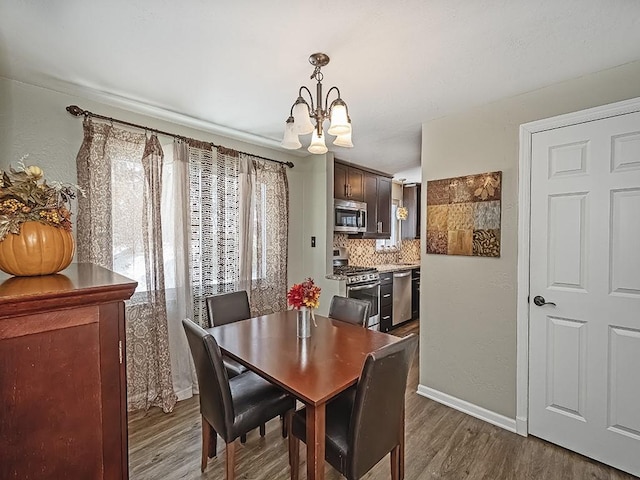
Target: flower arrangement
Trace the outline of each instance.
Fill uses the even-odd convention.
[[[319,307],[319,300],[321,288],[315,285],[313,278],[308,278],[303,282],[298,284],[294,284],[289,290],[287,294],[287,300],[289,305],[297,309],[304,307],[306,307],[312,310]]]
[[[76,196],[76,191],[84,194],[78,185],[65,184],[58,182],[47,183],[42,169],[36,165],[27,166],[23,163],[26,156],[20,159],[17,169],[10,167],[9,171],[0,171],[0,242],[10,233],[19,235],[21,225],[26,222],[34,221],[71,231],[71,220],[70,203]]]

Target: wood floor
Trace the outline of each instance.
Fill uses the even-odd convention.
[[[418,356],[417,354],[409,376],[406,397],[406,440],[405,479],[410,480],[507,480],[559,480],[563,479],[620,480],[637,478],[614,469],[534,437],[525,438],[496,427],[416,394],[418,379]],[[201,430],[198,397],[177,403],[173,414],[164,414],[158,409],[130,414],[129,427],[129,451],[130,479],[135,480],[224,479],[224,443],[218,440],[218,458],[211,459],[205,473],[200,473],[201,443]],[[236,478],[244,480],[289,480],[289,472],[286,440],[281,437],[279,419],[268,422],[266,437],[260,437],[257,430],[250,432],[246,444],[238,446],[236,456]],[[387,456],[363,478],[369,480],[386,480],[390,478],[389,460]],[[392,331],[399,336],[418,330],[418,320]],[[335,480],[343,478],[326,463],[326,480]],[[306,478],[306,465],[301,454],[301,479]]]

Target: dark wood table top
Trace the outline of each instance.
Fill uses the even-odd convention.
[[[291,393],[308,405],[320,405],[358,381],[367,354],[383,346],[398,341],[397,337],[317,315],[316,320],[317,326],[311,325],[311,336],[306,339],[298,339],[296,331],[296,311],[292,310],[241,321],[208,329],[225,353]]]

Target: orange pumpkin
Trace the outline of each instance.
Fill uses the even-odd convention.
[[[70,231],[33,221],[22,223],[19,235],[9,233],[0,244],[0,270],[16,276],[26,276],[47,275],[59,272],[70,264],[74,254],[75,248],[74,239]]]

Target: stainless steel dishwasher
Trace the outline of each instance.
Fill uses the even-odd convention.
[[[393,272],[393,304],[392,325],[396,325],[411,319],[412,308],[411,295],[412,291],[411,278],[411,270]]]

